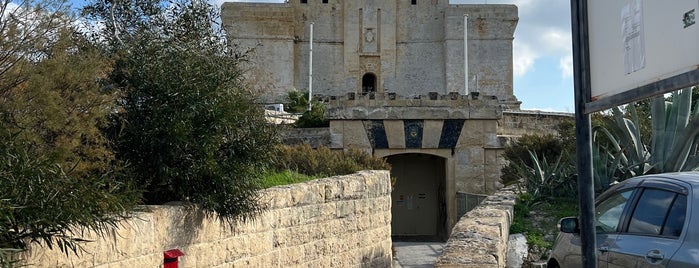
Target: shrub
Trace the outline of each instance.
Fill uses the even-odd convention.
[[[317,176],[321,177],[330,176],[351,174],[358,171],[368,169],[385,170],[391,168],[384,159],[374,157],[367,153],[358,149],[351,148],[345,151],[333,151],[326,147],[321,147],[314,149],[308,144],[293,146],[279,146],[275,159],[275,165],[277,170],[289,170],[311,176]]]
[[[95,1],[84,10],[93,19],[107,21],[100,32],[115,60],[115,67],[108,82],[124,91],[125,95],[120,101],[123,109],[116,120],[118,155],[119,159],[131,163],[141,185],[145,188],[144,197],[149,204],[160,204],[170,201],[186,201],[198,204],[205,210],[227,220],[252,216],[261,208],[256,200],[262,172],[271,159],[271,153],[278,140],[275,129],[265,121],[263,110],[255,104],[255,98],[244,82],[240,65],[246,58],[245,54],[229,43],[220,28],[214,26],[218,19],[217,11],[204,1],[174,1],[170,5],[160,0],[135,1]]]
[[[325,119],[325,109],[324,104],[316,100],[312,100],[312,107],[310,111],[308,111],[308,92],[300,92],[296,90],[293,90],[288,93],[288,101],[285,107],[285,111],[293,113],[302,113],[301,117],[295,122],[294,127],[301,128],[329,127],[329,121]]]
[[[80,247],[82,231],[90,231],[103,234],[115,227],[119,221],[129,216],[131,209],[140,201],[140,193],[120,169],[113,168],[108,172],[97,175],[84,175],[80,177],[73,176],[62,168],[60,164],[40,155],[32,150],[33,146],[25,142],[17,141],[4,130],[0,135],[0,200],[0,266],[11,265],[9,253],[27,249],[30,243],[42,244],[50,248],[57,247],[65,253],[72,252],[77,253]]]
[[[513,146],[506,147],[502,156],[509,162],[502,170],[502,175],[501,179],[504,185],[508,185],[519,182],[523,178],[519,170],[521,166],[531,167],[534,162],[529,152],[532,152],[539,157],[548,159],[553,161],[547,161],[547,164],[553,164],[559,157],[567,146],[563,143],[559,136],[550,135],[524,135],[515,142]],[[566,155],[560,160],[564,161],[572,159]]]

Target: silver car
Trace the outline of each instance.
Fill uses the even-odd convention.
[[[630,179],[615,185],[598,197],[595,204],[596,250],[599,268],[616,267],[699,267],[699,172],[682,172],[641,176]],[[580,267],[582,263],[578,218],[562,218],[559,223],[560,232],[556,240],[547,267]]]

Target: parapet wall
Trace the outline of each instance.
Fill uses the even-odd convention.
[[[559,135],[557,128],[558,125],[566,121],[572,122],[574,119],[572,113],[550,112],[531,110],[507,110],[502,112],[502,117],[498,123],[499,125],[497,131],[498,136],[509,137],[519,137],[526,134],[530,134],[545,135],[543,134]]]
[[[435,267],[447,267],[500,268],[505,267],[508,236],[514,213],[514,206],[516,199],[516,194],[514,190],[514,185],[503,189],[488,197],[478,206],[467,213],[460,219],[452,230],[451,235],[442,251],[442,255],[438,257],[435,263]]]
[[[66,255],[55,249],[35,247],[22,256],[28,266],[37,267],[163,267],[163,252],[172,249],[180,249],[185,255],[179,258],[179,267],[390,267],[392,262],[390,180],[389,171],[363,171],[355,174],[321,179],[306,183],[272,188],[262,191],[260,200],[268,205],[268,209],[253,219],[246,222],[236,222],[233,227],[214,218],[205,216],[202,211],[177,205],[147,206],[148,212],[139,212],[131,219],[121,224],[119,228],[103,237],[87,234],[82,237],[95,241],[84,244],[85,252],[78,256],[71,254]]]

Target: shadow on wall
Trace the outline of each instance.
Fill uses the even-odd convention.
[[[192,244],[202,228],[205,217],[215,217],[215,215],[207,215],[204,210],[198,209],[196,205],[182,202],[170,202],[163,205],[164,206],[169,206],[176,207],[176,210],[168,210],[175,214],[169,217],[170,223],[166,233],[169,237],[167,245],[168,249],[182,248]],[[234,228],[234,226],[230,224],[230,228]],[[228,222],[221,222],[224,224]]]

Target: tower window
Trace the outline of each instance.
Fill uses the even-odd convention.
[[[306,4],[307,2],[307,0],[300,0],[301,5],[302,4]]]
[[[411,0],[411,4],[414,5],[418,4],[417,3],[417,0]]]
[[[328,0],[322,0],[322,3],[328,3]]]
[[[376,75],[375,75],[371,73],[366,73],[362,78],[362,94],[365,95],[368,93],[372,92],[376,92]]]

